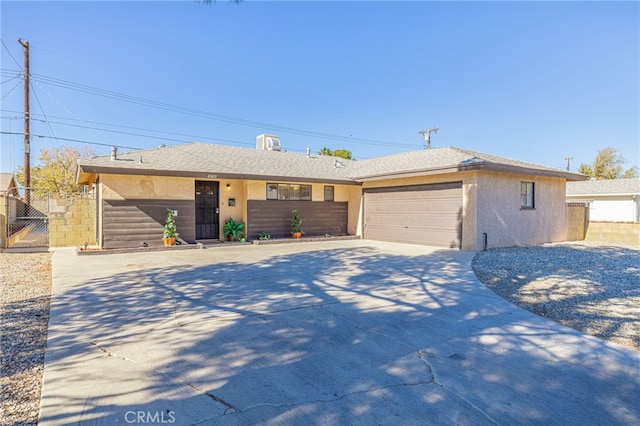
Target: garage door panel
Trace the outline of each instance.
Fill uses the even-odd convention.
[[[460,247],[462,223],[462,182],[454,182],[447,184],[409,186],[386,188],[365,189],[364,221],[364,238],[387,241],[451,247]]]

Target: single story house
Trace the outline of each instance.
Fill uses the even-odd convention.
[[[567,183],[567,202],[589,202],[589,217],[591,221],[610,222],[640,222],[640,178],[633,178],[629,179],[601,180],[591,180]]]
[[[79,160],[76,182],[95,187],[97,197],[96,238],[102,248],[132,247],[161,244],[161,233],[167,208],[177,211],[176,223],[181,237],[187,242],[221,240],[223,224],[229,217],[245,222],[247,239],[256,239],[261,232],[268,232],[275,238],[288,236],[293,209],[299,210],[305,235],[358,235],[362,238],[477,250],[487,247],[526,245],[565,240],[567,235],[566,181],[586,179],[581,175],[558,169],[452,147],[407,152],[359,161],[281,151],[278,137],[260,134],[255,149],[200,143],[192,143],[144,150]]]

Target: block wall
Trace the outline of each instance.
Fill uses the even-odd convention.
[[[78,246],[82,245],[86,242],[91,246],[96,245],[96,234],[95,230],[96,216],[96,199],[50,199],[49,206],[49,247],[61,247]]]

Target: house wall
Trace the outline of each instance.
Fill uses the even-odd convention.
[[[324,186],[334,186],[334,202],[344,202],[348,203],[347,228],[347,233],[351,235],[359,235],[359,219],[362,193],[360,185],[338,185],[334,184],[312,183],[312,202],[324,202]],[[266,183],[301,183],[293,181],[246,181],[246,200],[266,200]],[[243,220],[246,220],[247,215],[245,209],[245,215]]]
[[[97,210],[100,220],[98,226],[98,236],[105,235],[104,206],[123,206],[122,201],[137,202],[147,210],[152,207],[154,214],[146,213],[149,218],[147,226],[150,232],[157,232],[156,225],[163,224],[156,207],[165,205],[170,208],[180,205],[176,223],[181,237],[193,237],[195,230],[185,229],[184,226],[192,227],[195,219],[195,181],[200,179],[177,177],[118,175],[103,174],[98,185],[98,195],[99,201]],[[255,181],[232,179],[211,179],[219,183],[219,197],[220,239],[224,239],[223,232],[224,223],[231,217],[235,220],[247,223],[248,214],[247,200],[266,200],[266,181]],[[349,206],[347,230],[349,234],[357,234],[361,195],[360,185],[333,185],[335,202],[347,202]],[[312,188],[312,202],[324,202],[324,184],[313,183]],[[149,243],[141,234],[137,239]],[[235,199],[235,206],[230,205],[230,199]],[[280,181],[288,183],[298,183],[294,181]],[[104,242],[100,242],[101,247],[106,247]],[[153,244],[160,243],[153,240]]]
[[[630,195],[624,198],[620,197],[595,197],[591,198],[589,207],[590,211],[590,220],[594,221],[611,222],[639,222],[638,211],[638,207],[640,200],[633,200]]]
[[[167,208],[179,210],[176,219],[179,236],[187,241],[195,240],[195,191],[193,178],[105,174],[100,177],[99,200],[101,247],[106,248],[139,247],[142,243],[152,247],[162,245],[162,231]]]
[[[548,242],[561,241],[567,241],[567,217],[565,195],[565,179],[485,171],[477,174],[477,224],[476,245],[477,249],[482,249],[484,245],[484,233],[487,233],[487,248],[496,247],[532,245]],[[535,183],[535,209],[521,209],[520,186],[521,181],[531,181]]]

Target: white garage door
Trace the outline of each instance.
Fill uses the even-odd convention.
[[[376,240],[416,244],[460,248],[462,232],[462,182],[453,182],[449,183],[378,188],[368,188],[364,190],[364,238]]]

